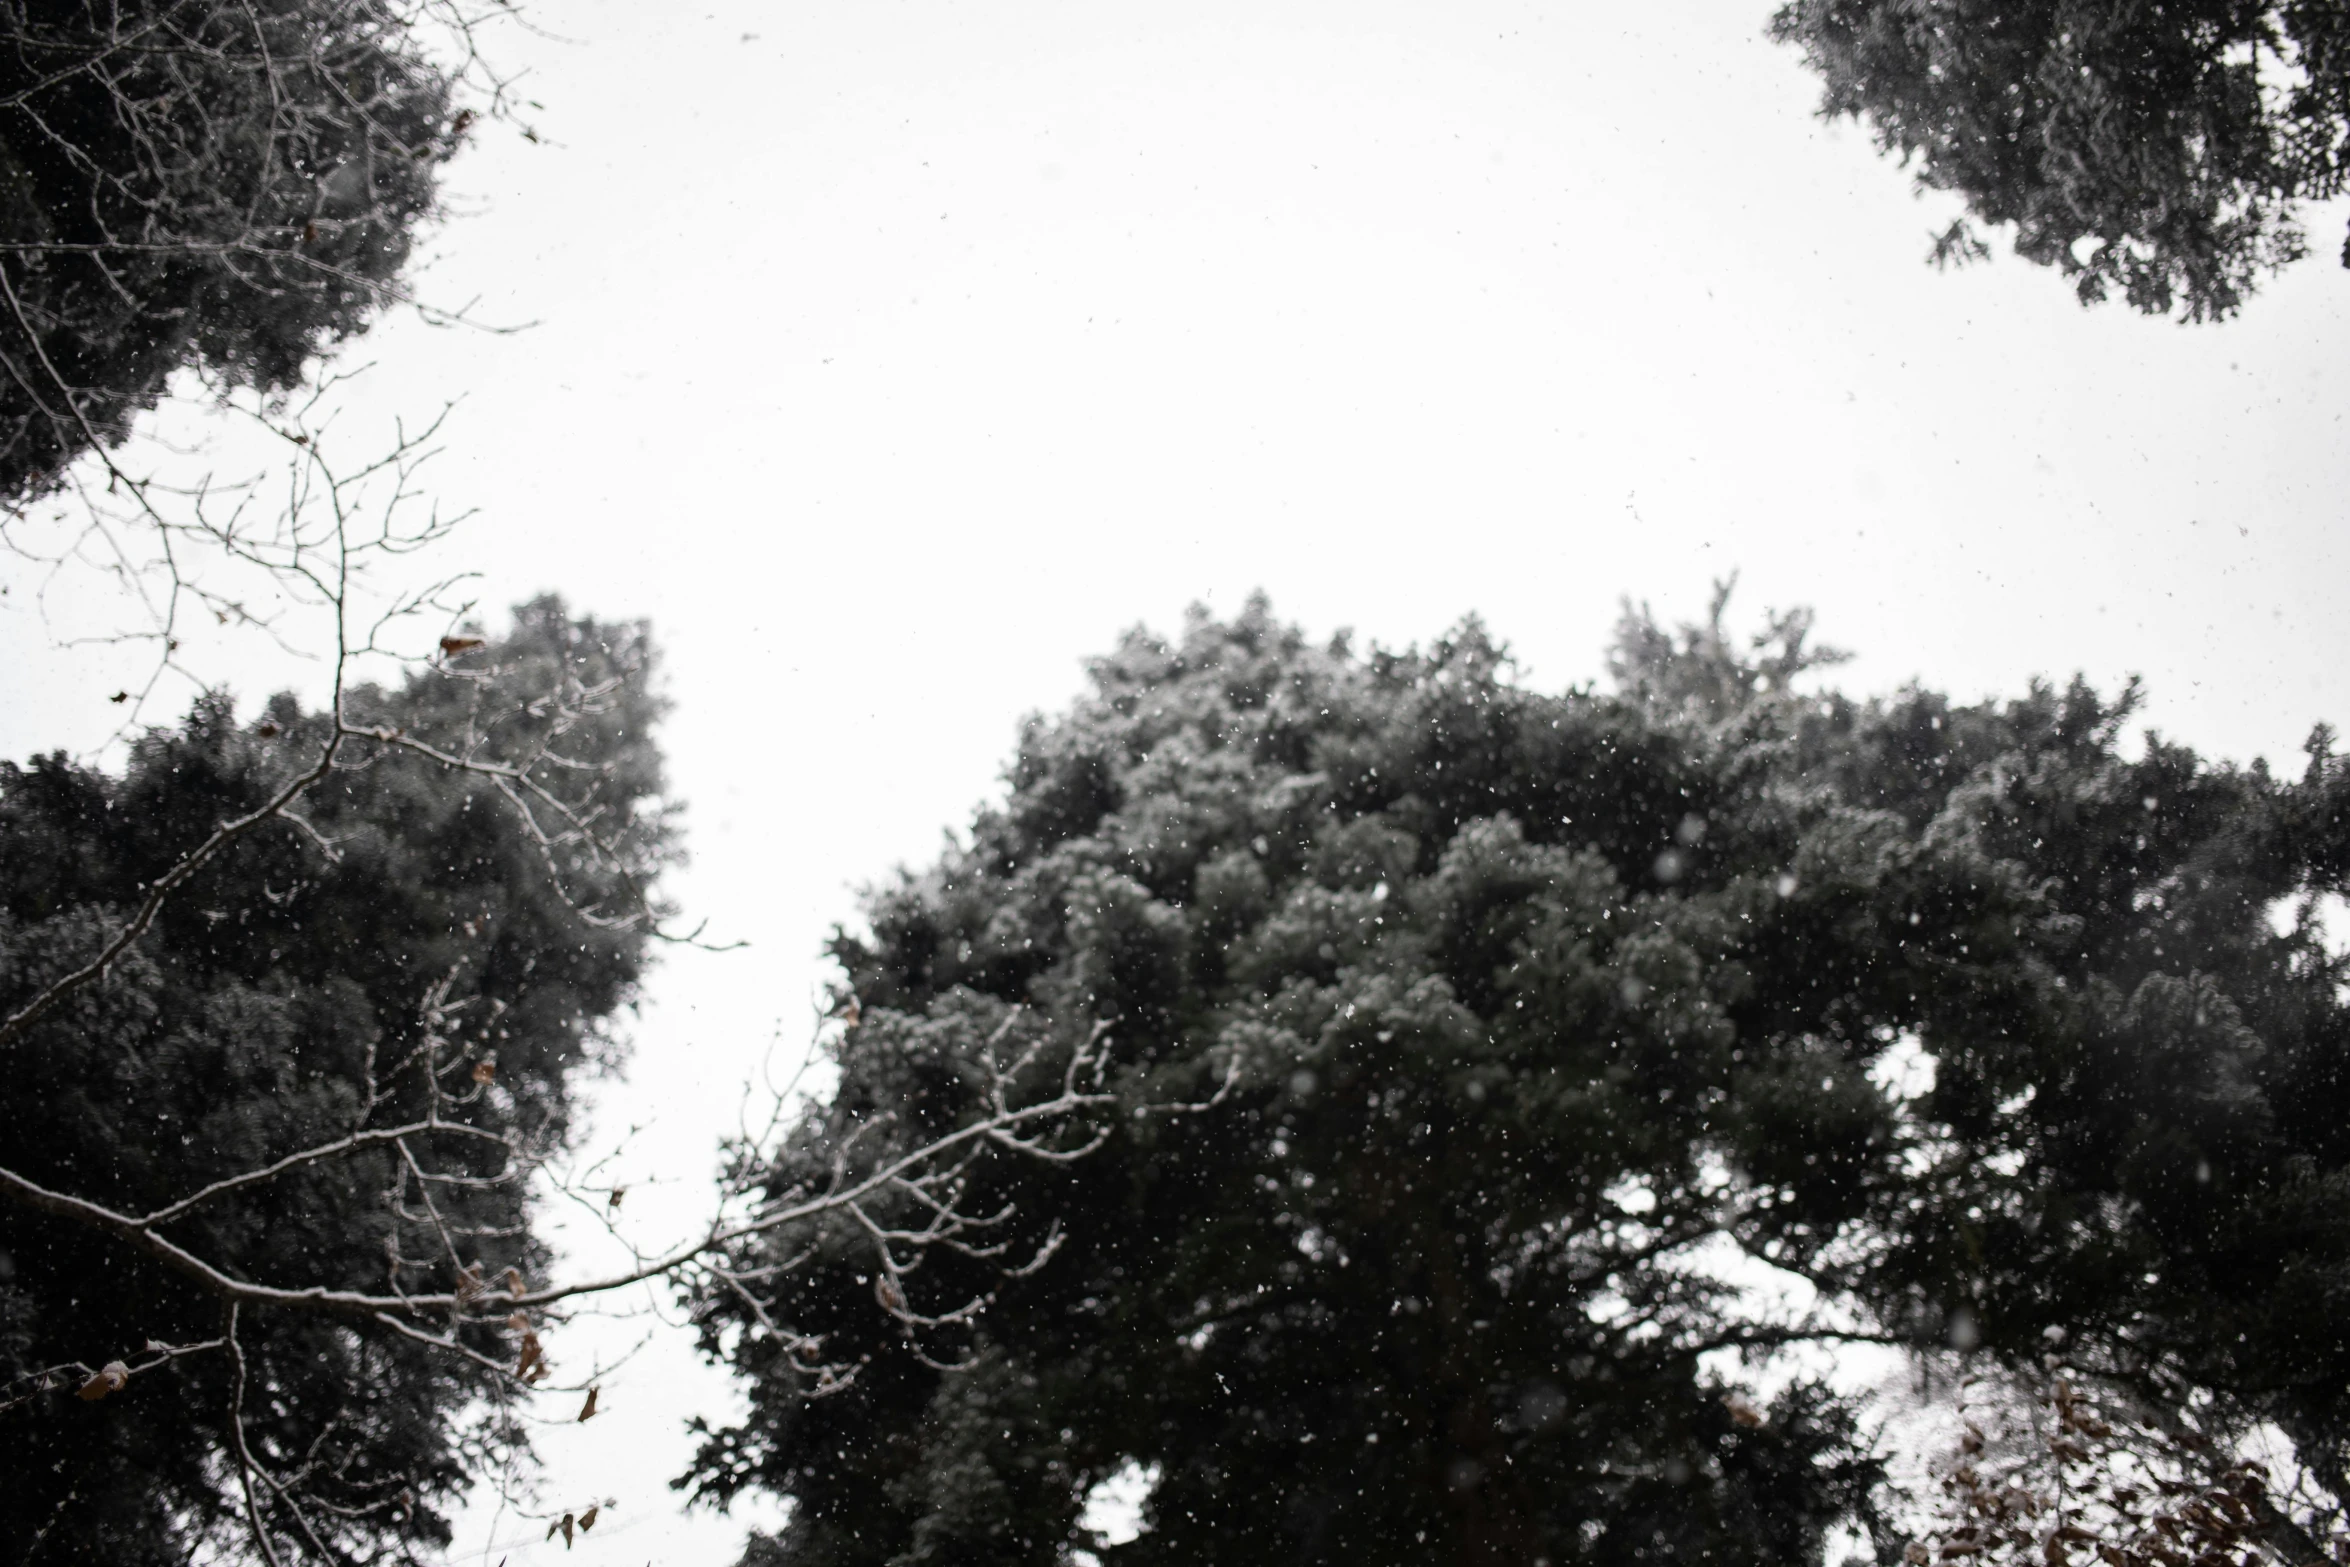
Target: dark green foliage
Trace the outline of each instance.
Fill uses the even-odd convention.
[[[1108,1018],[1129,1106],[1200,1097],[1235,1063],[1237,1089],[1206,1114],[1127,1118],[1088,1161],[985,1165],[972,1210],[1016,1200],[1014,1261],[1056,1221],[1069,1243],[1033,1276],[1000,1280],[987,1260],[933,1254],[921,1275],[939,1302],[999,1291],[979,1330],[909,1342],[873,1306],[868,1253],[835,1236],[787,1297],[788,1321],[863,1370],[850,1390],[817,1399],[725,1294],[700,1300],[709,1341],[752,1378],[750,1418],[710,1438],[690,1481],[711,1498],[758,1486],[793,1500],[790,1526],[746,1559],[790,1564],[1053,1563],[1077,1545],[1088,1488],[1131,1463],[1157,1473],[1143,1534],[1102,1561],[1816,1562],[1835,1519],[1872,1525],[1876,1459],[1849,1406],[1800,1381],[1763,1411],[1730,1405],[1711,1348],[1769,1339],[1707,1261],[1734,1245],[1811,1278],[1901,1343],[1973,1339],[2020,1360],[2061,1330],[2074,1361],[2145,1387],[2216,1391],[2215,1418],[2274,1417],[2330,1464],[2350,1435],[2350,1192],[2345,1192],[2343,965],[2266,922],[2275,900],[2340,884],[2350,771],[2319,749],[2300,784],[2120,743],[2128,708],[2079,686],[1966,709],[1919,691],[1874,704],[1795,696],[1805,621],[1783,618],[1750,656],[1713,627],[1672,640],[1635,618],[1618,652],[1625,697],[1529,692],[1474,624],[1424,654],[1315,649],[1255,607],[1231,625],[1196,619],[1179,646],[1131,635],[1069,717],[1027,728],[1002,806],[979,814],[968,846],[870,898],[870,935],[835,943],[863,1020],[838,1043],[839,1088],[771,1179],[805,1180],[848,1131],[892,1111],[934,1131],[972,1113],[981,1044],[1004,1022],[1061,1045]],[[1938,1068],[1930,1092],[1902,1091],[1894,1068],[1916,1051]]]
[[[157,403],[175,371],[198,368],[221,386],[288,389],[322,351],[365,327],[406,260],[416,225],[432,211],[439,166],[456,147],[452,81],[412,34],[423,18],[404,0],[12,0],[0,5],[0,278],[9,286],[0,306],[0,501],[48,489],[90,444],[120,442],[136,413]]]
[[[489,782],[405,755],[355,750],[298,807],[316,834],[279,822],[238,843],[187,885],[123,964],[0,1051],[0,1163],[48,1187],[139,1214],[300,1149],[419,1116],[427,1096],[412,1054],[434,1028],[449,1117],[545,1147],[564,1136],[579,1075],[615,1058],[611,1017],[630,1000],[648,936],[643,920],[583,920],[578,907],[628,908],[623,871],[648,877],[668,855],[643,626],[572,619],[552,600],[525,606],[511,635],[468,657],[472,678],[434,672],[347,698],[352,716],[510,759],[537,742],[550,710],[617,676],[625,680],[568,732],[562,750],[600,770],[571,774],[622,854],[619,869],[565,844],[548,860]],[[365,1319],[247,1306],[241,1313],[249,1433],[265,1466],[303,1479],[312,1521],[344,1560],[373,1561],[446,1540],[445,1511],[490,1448],[515,1441],[494,1376]],[[281,696],[254,722],[237,725],[225,698],[204,700],[181,728],[149,734],[118,778],[54,757],[0,768],[0,1011],[90,956],[154,877],[225,817],[248,810],[315,753],[325,723]],[[0,1561],[183,1563],[200,1542],[236,1532],[237,1488],[226,1437],[234,1365],[216,1349],[144,1373],[100,1403],[76,1399],[71,1382],[0,1413]],[[285,1287],[451,1289],[450,1268],[389,1148],[311,1165],[195,1209],[165,1232],[241,1280]],[[222,1334],[223,1302],[102,1233],[0,1202],[0,1365],[15,1396],[45,1367],[141,1361],[148,1340],[183,1346]],[[511,1264],[536,1277],[542,1260],[517,1184],[436,1187],[431,1197],[490,1276]],[[508,1164],[504,1149],[433,1135],[415,1146],[427,1167],[490,1178]],[[468,1329],[472,1346],[512,1364],[506,1341]],[[494,1056],[497,1086],[477,1090],[469,1069]]]
[[[2350,175],[2350,9],[2336,0],[2170,0],[2157,4],[2096,0],[1793,0],[1776,14],[1773,36],[1798,45],[1825,83],[1822,114],[1869,119],[1881,148],[1916,163],[1920,186],[1958,193],[1977,222],[2013,227],[2017,254],[2063,271],[2086,304],[2117,290],[2138,310],[2202,320],[2232,316],[2265,273],[2305,254],[2296,205],[2339,195]],[[1936,242],[1937,261],[1969,260],[1987,251],[1963,220]]]

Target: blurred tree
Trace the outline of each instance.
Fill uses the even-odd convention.
[[[1312,647],[1256,604],[1232,624],[1197,617],[1177,646],[1136,633],[1093,669],[1093,696],[1023,734],[1003,805],[980,812],[967,845],[870,896],[868,934],[836,938],[853,1026],[836,1043],[839,1084],[768,1178],[805,1186],[850,1139],[897,1120],[934,1130],[973,1114],[988,1041],[1025,1029],[1051,1049],[1109,1023],[1113,1090],[1135,1106],[1234,1085],[1201,1113],[1128,1120],[1083,1164],[990,1167],[968,1200],[1032,1242],[1067,1237],[1052,1265],[1016,1281],[934,1251],[932,1289],[994,1293],[984,1321],[924,1327],[875,1317],[872,1250],[832,1236],[786,1294],[794,1324],[861,1369],[847,1389],[813,1401],[758,1316],[713,1287],[697,1298],[707,1342],[752,1379],[749,1417],[709,1436],[687,1484],[716,1501],[757,1486],[791,1499],[790,1524],[747,1559],[796,1565],[1209,1561],[1817,1561],[1839,1520],[1880,1533],[1877,1460],[1846,1402],[1801,1379],[1766,1401],[1713,1352],[1855,1338],[2032,1359],[2057,1335],[2082,1372],[2197,1404],[2217,1435],[2274,1419],[2333,1491],[2350,1438],[2350,1195],[2343,970],[2307,923],[2277,934],[2278,901],[2340,887],[2350,850],[2350,773],[2319,743],[2299,784],[2120,741],[2129,706],[2079,687],[1965,708],[1917,690],[1871,704],[1799,694],[1807,620],[1779,616],[1751,650],[1724,631],[1719,597],[1711,624],[1673,636],[1630,614],[1615,660],[1624,695],[1533,693],[1474,622],[1425,653]],[[1139,1537],[1111,1545],[1083,1525],[1090,1490],[1117,1473],[1155,1476]],[[1764,1261],[1821,1289],[1815,1315],[1740,1293]],[[781,1234],[742,1249],[738,1268],[794,1254]]]
[[[194,841],[267,804],[319,753],[332,721],[282,696],[244,725],[218,696],[137,745],[120,777],[50,757],[0,777],[0,1125],[0,1373],[0,1560],[177,1564],[216,1548],[237,1559],[402,1560],[449,1537],[444,1513],[470,1478],[525,1440],[512,1412],[515,1334],[499,1324],[225,1300],[188,1257],[239,1283],[298,1290],[483,1295],[510,1267],[535,1280],[545,1263],[519,1174],[567,1135],[579,1077],[617,1056],[610,1018],[631,999],[649,933],[641,887],[670,855],[644,627],[579,619],[541,599],[499,640],[452,638],[452,658],[393,689],[343,692],[342,713],[471,760],[451,769],[413,750],[352,740],[304,795],[210,857],[104,976],[29,1016],[23,1005],[102,948]],[[521,767],[558,754],[567,811],[516,812],[489,767]],[[40,1193],[160,1219],[138,1235],[110,1232]],[[561,828],[575,818],[599,823],[595,844]]]
[[[2350,176],[2350,8],[2335,0],[1793,0],[1776,14],[1772,35],[1798,46],[1825,84],[1822,115],[1867,118],[1882,149],[1915,164],[1919,186],[1959,194],[1974,222],[2013,227],[2016,253],[2064,272],[2085,304],[2118,290],[2138,310],[2202,321],[2232,316],[2265,274],[2303,256],[2307,247],[2295,215],[2299,203],[2339,196]],[[1961,218],[1935,241],[1933,259],[1947,265],[1988,254],[1971,221]]]
[[[458,104],[457,84],[476,67],[472,0],[8,0],[0,5],[0,365],[0,504],[15,504],[54,486],[78,455],[118,444],[179,370],[198,370],[222,388],[287,389],[331,346],[361,330],[397,289],[418,225],[433,213],[439,172],[474,113]]]
[[[2043,1567],[2053,1556],[2093,1555],[2111,1567],[2174,1567],[2177,1562],[2244,1564],[2269,1559],[2338,1563],[2350,1557],[2337,1517],[2296,1535],[2280,1533],[2273,1522],[2283,1511],[2264,1463],[2215,1452],[2182,1412],[2136,1409],[2126,1401],[2092,1397],[2062,1373],[2061,1361],[2053,1357],[2044,1375],[2026,1379],[2004,1399],[1962,1401],[1957,1449],[1939,1466],[1939,1498],[1928,1528],[1931,1547],[1921,1541],[1906,1554],[1911,1562],[1966,1560],[1978,1567]],[[2015,1391],[2032,1395],[2016,1409]]]

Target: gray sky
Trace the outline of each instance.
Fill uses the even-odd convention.
[[[1021,714],[1074,696],[1082,661],[1137,621],[1172,630],[1190,601],[1231,610],[1255,587],[1310,629],[1401,645],[1480,613],[1544,685],[1596,679],[1619,594],[1693,616],[1713,576],[1740,571],[1742,612],[1809,602],[1863,691],[1918,679],[1964,698],[2017,690],[2033,675],[2148,678],[2149,722],[2212,753],[2290,767],[2313,720],[2350,721],[2343,498],[2350,489],[2350,277],[2331,264],[2348,211],[2312,213],[2314,259],[2272,284],[2235,324],[2200,329],[2074,304],[2059,278],[2009,259],[1948,275],[1923,265],[1928,233],[1949,219],[1851,129],[1820,126],[1797,58],[1762,39],[1768,4],[1060,4],[1047,0],[667,7],[587,1],[535,11],[563,40],[508,39],[542,143],[490,125],[453,173],[463,214],[434,240],[425,293],[531,329],[509,337],[390,321],[358,347],[357,422],[461,399],[435,479],[448,504],[480,508],[443,560],[480,570],[491,606],[552,586],[596,613],[651,616],[668,653],[671,754],[697,860],[674,891],[748,952],[671,958],[654,981],[630,1085],[606,1093],[605,1131],[652,1121],[633,1154],[647,1229],[684,1222],[736,1093],[780,1021],[788,1048],[804,1039],[819,940],[862,882],[923,856],[991,790]],[[672,1515],[681,1412],[729,1405],[670,1334],[606,1385],[607,1418],[551,1437],[548,1500],[620,1498],[575,1562],[720,1561],[740,1525]],[[5,753],[95,744],[121,671],[102,654],[49,652],[23,589],[0,601]],[[250,697],[306,676],[244,643],[190,650]]]

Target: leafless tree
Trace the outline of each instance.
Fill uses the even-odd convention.
[[[826,1171],[782,1192],[761,1183],[808,1109],[795,1083],[782,1086],[740,1141],[705,1222],[658,1245],[631,1245],[623,1265],[574,1277],[533,1278],[511,1263],[516,1236],[469,1221],[464,1196],[496,1190],[574,1199],[613,1219],[619,1192],[565,1172],[563,1135],[523,1117],[480,1113],[504,1088],[481,1026],[487,1002],[452,975],[425,994],[409,1048],[379,1062],[372,1050],[349,1090],[360,1111],[347,1131],[273,1156],[139,1212],[33,1178],[0,1153],[0,1200],[95,1233],[173,1273],[218,1302],[220,1331],[191,1341],[123,1344],[113,1359],[49,1364],[0,1391],[0,1412],[69,1387],[97,1401],[191,1357],[223,1357],[236,1371],[221,1472],[234,1478],[252,1551],[265,1562],[350,1560],[360,1512],[413,1506],[413,1492],[387,1476],[364,1507],[323,1497],[315,1461],[249,1440],[247,1350],[255,1314],[308,1313],[364,1339],[394,1340],[458,1362],[494,1402],[567,1395],[595,1413],[596,1384],[554,1377],[548,1333],[575,1312],[637,1285],[721,1288],[748,1303],[819,1397],[853,1384],[860,1364],[794,1324],[782,1301],[794,1270],[819,1246],[862,1245],[871,1254],[877,1306],[924,1356],[987,1309],[987,1291],[934,1299],[919,1267],[942,1248],[1011,1276],[1045,1265],[1059,1238],[1013,1241],[1012,1211],[973,1205],[990,1160],[1072,1161],[1100,1144],[1117,1098],[1104,1084],[1114,1037],[1104,1024],[1008,1016],[991,1045],[981,1106],[950,1129],[914,1131],[879,1117],[839,1145]],[[132,962],[164,907],[201,886],[207,867],[254,834],[292,830],[322,859],[338,847],[306,807],[336,773],[404,758],[489,787],[513,815],[574,917],[590,925],[647,927],[669,941],[701,938],[669,927],[644,862],[598,805],[598,774],[565,741],[621,698],[614,681],[559,680],[529,695],[525,743],[486,709],[448,732],[416,733],[369,710],[355,672],[370,661],[421,662],[494,696],[461,576],[412,580],[420,558],[452,530],[421,481],[439,426],[401,432],[388,449],[345,468],[331,428],[312,419],[325,393],[292,408],[244,410],[286,455],[270,481],[117,497],[87,496],[86,535],[105,540],[114,528],[148,539],[163,595],[134,635],[154,635],[188,604],[228,613],[187,566],[196,556],[253,588],[234,605],[298,647],[304,620],[323,626],[328,693],[318,723],[264,800],[187,845],[81,962],[20,1001],[0,1023],[0,1052]],[[302,1172],[370,1161],[393,1170],[381,1193],[389,1242],[380,1284],[359,1289],[300,1277],[257,1278],[185,1238],[184,1220]],[[141,582],[129,544],[96,564]],[[594,1509],[548,1517],[564,1534],[594,1526]],[[821,1026],[854,1028],[853,1011]]]
[[[126,596],[130,612],[69,633],[75,640],[138,641],[154,654],[120,695],[127,733],[167,672],[206,682],[184,662],[189,637],[205,622],[275,631],[278,578],[241,571],[254,518],[279,516],[270,463],[243,462],[225,479],[212,459],[151,440],[124,447],[140,415],[161,403],[222,405],[231,438],[252,427],[310,439],[334,379],[311,380],[323,358],[393,304],[410,304],[438,323],[469,319],[420,300],[404,275],[416,235],[441,214],[440,169],[478,122],[502,122],[536,140],[517,116],[528,107],[483,48],[496,28],[526,25],[509,0],[0,0],[0,549],[33,569],[42,587],[104,579]],[[411,468],[425,446],[404,432],[390,440],[386,463]],[[376,540],[377,552],[422,548],[445,530],[432,526],[406,541]]]
[[[2268,1465],[2249,1455],[2245,1442],[2205,1428],[2193,1411],[2153,1404],[2104,1379],[2086,1377],[2054,1361],[2017,1381],[1968,1379],[1961,1387],[1959,1442],[1937,1475],[1940,1496],[1925,1537],[1906,1547],[1911,1567],[1940,1563],[2128,1567],[2249,1567],[2276,1561],[2302,1567],[2350,1560],[2350,1534],[2327,1500],[2289,1484],[2282,1492]]]
[[[428,569],[460,518],[438,509],[422,480],[443,423],[400,428],[356,463],[332,418],[343,384],[314,366],[389,304],[411,304],[438,322],[466,317],[421,303],[402,277],[414,234],[439,211],[439,170],[477,120],[514,118],[526,106],[479,48],[485,28],[513,19],[503,0],[0,0],[0,552],[46,592],[112,585],[123,607],[85,636],[150,654],[116,699],[128,736],[173,674],[207,685],[186,652],[198,627],[249,627],[323,666],[325,703],[267,797],[187,844],[86,956],[0,1016],[0,1052],[133,967],[160,914],[243,841],[291,830],[322,860],[339,851],[309,807],[337,773],[404,758],[494,790],[582,923],[647,928],[675,941],[643,860],[599,807],[596,773],[565,742],[619,698],[611,684],[563,678],[531,696],[526,725],[465,722],[451,734],[414,732],[368,708],[364,671],[423,662],[495,699],[462,577]],[[417,1505],[397,1469],[331,1495],[320,1454],[273,1450],[252,1413],[272,1396],[250,1356],[257,1317],[300,1313],[457,1363],[494,1404],[565,1395],[595,1414],[597,1384],[554,1375],[550,1330],[595,1301],[644,1284],[723,1289],[748,1303],[819,1397],[852,1385],[860,1363],[794,1323],[781,1303],[798,1262],[826,1244],[869,1249],[878,1310],[925,1356],[987,1309],[988,1292],[935,1296],[920,1265],[942,1248],[1011,1276],[1046,1264],[1059,1236],[1015,1240],[1010,1209],[973,1206],[989,1161],[1081,1159],[1108,1133],[1110,1031],[1098,1022],[1006,1018],[978,1110],[950,1128],[914,1131],[878,1117],[839,1145],[826,1171],[780,1192],[758,1178],[807,1113],[795,1081],[740,1138],[704,1224],[577,1277],[526,1277],[513,1231],[475,1222],[481,1194],[532,1192],[585,1203],[611,1222],[621,1193],[567,1173],[559,1128],[485,1110],[507,1090],[482,1042],[489,1003],[454,973],[423,996],[406,1048],[358,1069],[350,1127],[137,1211],[33,1176],[0,1151],[0,1201],[90,1231],[182,1279],[218,1303],[218,1332],[39,1367],[0,1390],[0,1417],[67,1387],[96,1402],[197,1357],[228,1364],[232,1394],[216,1469],[232,1480],[251,1554],[270,1564],[406,1553],[406,1539],[364,1547],[370,1521]],[[189,1237],[188,1220],[336,1164],[392,1172],[381,1194],[388,1245],[378,1285],[254,1275]],[[283,457],[231,463],[129,437],[189,373],[225,416],[214,432]],[[593,1507],[546,1518],[567,1539],[597,1522]]]
[[[298,385],[323,352],[363,329],[384,304],[415,301],[402,277],[417,229],[438,213],[440,168],[477,119],[510,116],[519,102],[480,49],[484,32],[517,16],[497,0],[8,0],[0,4],[0,461],[0,502],[17,503],[59,486],[78,457],[96,453],[107,485],[138,491],[139,480],[109,456],[180,371],[194,371],[217,388],[279,393]]]

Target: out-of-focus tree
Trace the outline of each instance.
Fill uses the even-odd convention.
[[[1869,703],[1807,693],[1804,617],[1735,639],[1713,620],[1673,636],[1633,615],[1617,649],[1622,694],[1532,692],[1475,625],[1422,653],[1312,646],[1257,606],[1231,624],[1198,618],[1178,644],[1137,633],[1094,667],[1091,697],[1023,734],[1006,793],[938,863],[872,895],[866,931],[835,943],[858,1026],[837,1041],[838,1092],[773,1169],[788,1184],[876,1116],[949,1127],[985,1107],[975,1088],[1007,1029],[1051,1055],[1107,1024],[1105,1089],[1130,1104],[1227,1092],[1199,1114],[1129,1119],[1081,1165],[1000,1164],[969,1198],[1028,1246],[1066,1235],[1051,1268],[1012,1281],[933,1252],[921,1280],[942,1298],[991,1293],[984,1321],[921,1328],[871,1315],[875,1292],[905,1290],[865,1243],[768,1233],[735,1257],[806,1262],[778,1297],[862,1372],[840,1396],[815,1401],[759,1320],[713,1289],[698,1298],[709,1340],[752,1379],[749,1417],[709,1437],[690,1482],[715,1500],[758,1486],[791,1499],[790,1524],[751,1558],[788,1564],[1186,1562],[1234,1556],[1463,1562],[1819,1561],[1839,1523],[1896,1540],[1876,1492],[1880,1460],[1848,1403],[1800,1379],[1769,1400],[1717,1354],[1860,1339],[2035,1365],[2057,1335],[2083,1376],[2173,1409],[2197,1401],[2215,1451],[2262,1421],[2284,1428],[2328,1507],[2350,1442],[2350,1044],[2338,960],[2275,909],[2343,886],[2350,775],[2321,738],[2297,782],[2122,740],[2130,706],[2079,686],[1965,707],[1920,690]],[[1087,1530],[1086,1499],[1111,1476],[1154,1476],[1138,1537],[1114,1544]],[[1803,1315],[1740,1294],[1758,1263],[1800,1276],[1820,1293]]]
[[[504,99],[473,51],[476,28],[502,8],[469,0],[12,0],[0,5],[0,455],[0,504],[15,506],[59,484],[76,457],[117,447],[180,371],[196,371],[220,390],[288,391],[327,350],[363,329],[386,302],[405,297],[400,277],[420,225],[434,214],[440,169],[478,113],[501,111]]]
[[[2274,1478],[2261,1461],[2219,1448],[2183,1411],[2151,1409],[2083,1387],[2053,1358],[2007,1386],[1968,1379],[1967,1392],[1996,1387],[1992,1398],[1961,1399],[1959,1440],[1938,1471],[1938,1492],[1924,1538],[1905,1547],[1909,1567],[1964,1560],[1978,1567],[2041,1567],[2078,1558],[2117,1567],[2174,1567],[2181,1561],[2224,1567],[2254,1567],[2261,1562],[2336,1563],[2350,1558],[2350,1537],[2335,1518],[2294,1525],[2295,1498],[2277,1496]]]
[[[1798,46],[1825,84],[1822,115],[1867,120],[1881,148],[1913,166],[1920,187],[1958,194],[1968,211],[1933,242],[1933,259],[1946,265],[1988,255],[1976,224],[2011,230],[2016,254],[2062,271],[2085,304],[2118,292],[2140,311],[2202,321],[2233,316],[2266,274],[2306,254],[2297,208],[2341,194],[2350,175],[2350,8],[2330,0],[1791,0],[1773,20],[1774,37]]]

